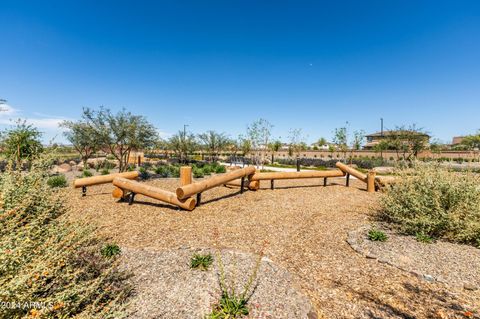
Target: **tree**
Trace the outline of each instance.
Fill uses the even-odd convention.
[[[353,151],[357,151],[360,150],[363,144],[363,142],[365,138],[365,132],[362,130],[358,130],[360,131],[354,131],[353,134],[351,146],[350,159],[350,161],[352,161],[353,155]]]
[[[229,140],[225,133],[218,133],[212,130],[208,131],[198,135],[199,140],[201,141],[205,149],[209,152],[211,156],[213,161],[216,161],[218,155],[221,151],[225,149],[229,142]]]
[[[322,137],[320,138],[319,138],[316,144],[319,146],[322,146],[327,144],[328,143],[326,139]]]
[[[334,131],[334,137],[333,141],[336,146],[337,149],[344,153],[344,158],[346,161],[346,156],[348,149],[348,142],[347,127],[345,126],[346,127],[336,128]]]
[[[168,144],[171,150],[172,149],[182,162],[186,162],[188,158],[188,155],[196,150],[198,145],[194,134],[182,131],[178,131],[178,133],[172,136],[169,140]]]
[[[23,161],[30,161],[38,156],[43,151],[43,147],[40,140],[42,134],[34,127],[30,124],[26,124],[26,121],[20,119],[15,122],[14,127],[5,131],[2,135],[1,142],[1,147],[7,159],[14,161],[18,170],[21,169]]]
[[[383,158],[383,152],[389,149],[389,145],[388,141],[384,140],[381,140],[379,143],[374,146],[374,150],[376,153],[380,153],[380,157]]]
[[[282,146],[282,142],[279,140],[275,140],[275,141],[269,144],[269,148],[272,153],[271,158],[271,162],[273,165],[274,161],[274,155],[279,151]]]
[[[409,160],[413,157],[417,157],[419,153],[427,148],[428,142],[428,135],[422,128],[418,128],[414,125],[410,125],[409,127],[403,126],[397,126],[395,130],[387,132],[386,139],[390,148],[395,150],[397,154],[397,159],[401,158],[400,157],[400,153],[403,153],[403,159]]]
[[[261,163],[263,167],[265,156],[271,135],[271,131],[274,126],[264,119],[260,119],[255,121],[249,126],[247,128],[247,133],[254,149],[259,149],[261,152]]]
[[[465,136],[461,142],[461,145],[465,146],[468,150],[479,150],[480,148],[480,129],[477,133],[477,134]]]
[[[64,135],[68,141],[72,144],[75,150],[79,153],[84,167],[86,167],[88,159],[97,151],[101,145],[100,141],[96,140],[97,136],[95,133],[95,130],[86,122],[81,120],[79,121],[65,121],[60,124],[60,126],[67,129],[64,133]]]
[[[135,115],[123,109],[115,114],[111,112],[108,108],[100,107],[99,111],[86,108],[83,110],[82,119],[90,128],[95,135],[95,139],[101,147],[105,149],[109,152],[119,161],[119,172],[127,171],[128,166],[128,161],[131,151],[145,149],[155,145],[158,138],[157,129],[143,116]]]
[[[291,157],[294,153],[298,159],[299,155],[300,157],[300,152],[306,150],[307,146],[305,142],[305,137],[303,134],[302,129],[291,129],[289,132],[289,154]]]

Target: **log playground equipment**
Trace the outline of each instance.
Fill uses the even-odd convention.
[[[130,206],[134,203],[135,195],[139,194],[156,199],[163,202],[174,205],[182,209],[191,211],[201,203],[201,197],[203,192],[222,185],[230,187],[239,187],[242,194],[246,188],[253,191],[259,190],[261,181],[270,181],[270,188],[274,190],[274,181],[288,179],[300,179],[323,178],[323,186],[327,186],[327,179],[345,177],[347,188],[349,185],[351,176],[365,183],[367,192],[375,192],[383,183],[375,176],[375,172],[371,171],[365,174],[354,168],[338,161],[336,164],[337,169],[320,171],[274,172],[258,172],[254,166],[249,166],[242,168],[238,168],[226,173],[214,176],[210,178],[194,182],[192,178],[192,168],[188,166],[180,167],[180,186],[173,192],[139,182],[135,180],[139,175],[137,171],[98,176],[76,179],[72,185],[76,188],[82,187],[82,196],[86,196],[86,187],[100,184],[113,183],[114,189],[112,192],[112,196],[121,200],[128,200]]]

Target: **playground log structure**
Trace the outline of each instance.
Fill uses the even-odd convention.
[[[82,196],[86,196],[87,186],[91,186],[103,184],[110,183],[117,177],[120,177],[128,179],[136,179],[139,175],[139,171],[133,171],[129,172],[117,173],[112,174],[97,176],[87,177],[85,178],[75,179],[73,183],[74,188],[82,188]]]
[[[246,187],[250,190],[255,191],[259,189],[260,185],[260,181],[251,181],[253,180],[244,183],[244,187]],[[226,183],[223,185],[230,187],[240,187],[241,185],[241,179],[237,179]]]
[[[176,194],[179,199],[185,199],[193,195],[197,195],[197,206],[201,200],[201,193],[209,189],[222,185],[240,178],[241,182],[240,192],[243,193],[243,186],[245,182],[245,178],[250,176],[254,174],[256,169],[252,166],[250,166],[242,169],[234,170],[230,172],[215,176],[205,180],[185,185],[180,187],[176,189]]]
[[[346,176],[344,172],[340,170],[316,171],[307,171],[285,172],[263,172],[256,173],[251,177],[251,181],[271,180],[271,189],[274,190],[274,180],[291,179],[297,179],[324,178],[324,186],[328,185],[327,184],[327,179],[331,177],[341,177]]]
[[[117,188],[112,192],[112,197],[124,199],[126,195],[125,196],[125,191],[129,191],[129,205],[133,204],[134,198],[136,194],[140,194],[162,201],[175,205],[179,207],[190,211],[194,209],[196,205],[196,201],[195,198],[188,198],[184,200],[178,199],[175,193],[171,192],[155,187],[120,177],[116,177],[113,181],[113,185]],[[117,191],[119,188],[121,192]]]
[[[344,164],[340,162],[336,162],[336,167],[338,168],[346,174],[346,184],[347,188],[349,185],[349,181],[350,175],[351,175],[364,182],[367,184],[367,192],[375,192],[375,172],[371,171],[366,174],[363,173],[359,171],[354,168]]]

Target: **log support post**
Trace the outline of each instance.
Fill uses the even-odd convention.
[[[86,196],[87,191],[87,187],[86,186],[82,186],[82,197],[85,196]]]
[[[349,187],[350,181],[350,175],[348,172],[346,175],[346,186]]]
[[[272,178],[271,183],[271,190],[274,190],[274,181]]]
[[[375,184],[375,177],[376,173],[373,171],[369,171],[367,175],[367,192],[375,192],[376,189]]]
[[[323,186],[326,187],[327,185],[327,179],[325,176]]]
[[[199,206],[201,202],[202,193],[200,192],[201,193],[197,193],[196,198],[196,206]]]
[[[300,170],[300,164],[299,157],[297,157],[296,160],[296,167],[298,173]]]
[[[240,193],[243,193],[244,187],[245,177],[243,177],[241,178],[240,187]]]
[[[129,205],[132,205],[134,201],[134,198],[136,194],[133,192],[131,192],[129,196]]]

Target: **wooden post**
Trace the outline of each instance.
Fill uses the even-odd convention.
[[[323,186],[326,187],[327,185],[327,177],[324,178],[324,182]]]
[[[272,179],[271,182],[271,190],[274,190],[274,179]]]
[[[296,167],[298,173],[300,170],[300,166],[299,157],[297,157],[296,160]]]
[[[192,183],[192,167],[188,166],[184,166],[180,167],[180,185],[182,186],[187,185]]]
[[[375,177],[376,173],[373,171],[369,171],[367,175],[367,192],[375,192]]]
[[[350,174],[348,172],[346,175],[346,187],[349,187],[350,178]]]

